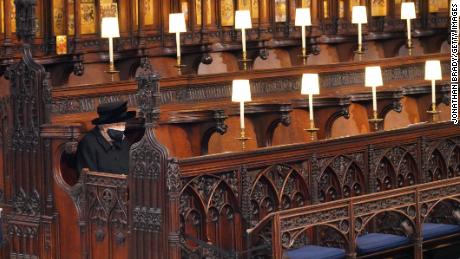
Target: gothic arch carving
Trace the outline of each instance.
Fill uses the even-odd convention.
[[[444,179],[447,177],[447,168],[444,157],[443,157],[441,152],[437,149],[435,149],[431,154],[429,160],[428,159],[427,177],[427,181],[431,182],[439,180]]]
[[[362,164],[363,160],[362,154],[355,154],[351,157],[342,155],[332,158],[329,162],[322,166],[323,170],[318,179],[318,189],[319,201],[325,202],[342,198],[346,198],[360,195],[367,192],[365,182],[366,184],[366,178],[361,168],[358,164]]]
[[[270,166],[259,173],[255,179],[252,185],[250,197],[251,201],[251,214],[254,218],[252,219],[260,219],[270,212],[280,209],[284,209],[304,205],[309,199],[308,184],[304,178],[301,170],[294,166],[282,164],[278,164],[276,165]]]
[[[447,139],[436,143],[428,148],[428,152],[426,154],[425,174],[426,174],[427,181],[432,181],[454,177],[457,172],[458,176],[458,163],[460,148],[457,144],[455,140],[451,139]]]
[[[393,165],[387,157],[383,157],[378,164],[376,170],[375,174],[376,176],[376,191],[383,191],[392,189],[396,187],[396,172]]]
[[[387,150],[381,155],[376,156],[378,162],[375,173],[376,177],[377,177],[376,190],[380,191],[408,186],[416,184],[419,180],[417,178],[419,170],[417,166],[415,149],[413,145],[412,145],[402,147],[400,146]]]
[[[450,178],[460,176],[460,147],[456,146],[451,153],[449,158],[448,159],[448,164],[447,162],[448,170],[448,178]]]

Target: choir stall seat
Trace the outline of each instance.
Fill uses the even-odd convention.
[[[331,247],[325,247],[312,245],[308,245],[301,248],[287,251],[284,254],[284,258],[289,259],[341,259],[345,258],[345,250],[343,249]]]
[[[425,224],[422,224],[422,230],[423,240],[428,240],[439,237],[446,236],[460,232],[460,227],[459,225],[449,224],[427,223],[423,223]]]
[[[358,237],[356,241],[357,251],[359,255],[365,255],[387,250],[404,246],[410,243],[410,239],[408,237],[391,234],[377,233],[370,233]]]

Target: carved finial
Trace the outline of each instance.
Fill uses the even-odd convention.
[[[141,75],[137,77],[138,90],[137,95],[138,104],[140,109],[140,116],[145,118],[146,127],[152,126],[156,126],[159,118],[160,112],[160,108],[159,108],[161,100],[160,98],[159,79],[159,75],[153,72],[149,71],[148,73]]]

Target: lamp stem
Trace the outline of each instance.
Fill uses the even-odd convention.
[[[245,30],[246,29],[242,28],[242,39],[243,55],[243,61],[246,61],[247,57],[246,52],[246,35]]]
[[[360,23],[358,23],[358,52],[362,52],[362,24]]]
[[[374,86],[372,86],[372,90],[373,104],[373,111],[376,112],[377,112],[377,100],[376,91],[376,87]]]
[[[178,60],[180,60],[181,54],[180,39],[180,32],[176,32],[176,40],[177,56]]]
[[[436,102],[436,93],[435,84],[435,80],[432,80],[432,104],[434,104],[435,106]]]
[[[312,94],[309,94],[309,117],[311,122],[315,121],[314,120],[313,104],[313,98]]]
[[[305,57],[306,55],[306,29],[304,25],[300,26],[302,27],[302,56]]]
[[[110,67],[112,68],[114,66],[114,62],[113,47],[113,38],[111,37],[108,38],[109,42],[109,53]]]
[[[240,122],[241,128],[243,131],[245,127],[244,118],[244,102],[240,102]]]
[[[410,19],[407,19],[407,31],[408,29],[407,33],[408,43],[408,47],[410,48],[412,47],[411,36],[411,23]]]

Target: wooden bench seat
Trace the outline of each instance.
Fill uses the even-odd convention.
[[[358,237],[356,240],[357,251],[358,255],[364,255],[371,254],[391,249],[396,248],[410,244],[411,240],[407,237],[393,234],[377,233],[369,233]]]
[[[287,259],[341,259],[345,258],[345,250],[343,249],[331,247],[325,247],[312,245],[308,245],[301,248],[292,250],[285,252],[284,257]]]
[[[423,240],[429,240],[440,237],[460,233],[460,227],[459,225],[449,224],[429,223],[425,223],[423,224],[422,225],[422,232]]]

